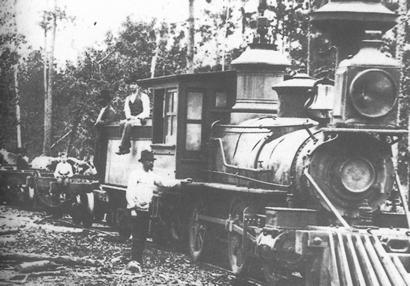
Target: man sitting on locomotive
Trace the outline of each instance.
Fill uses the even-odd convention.
[[[104,162],[100,160],[103,156],[104,151],[103,140],[103,131],[102,126],[115,122],[119,119],[115,110],[112,105],[112,98],[109,89],[102,89],[97,99],[97,102],[101,109],[95,123],[95,143],[94,147],[95,153],[93,165],[96,167],[97,174],[101,175],[104,167]],[[101,181],[104,178],[100,177]]]
[[[191,178],[180,180],[167,179],[162,178],[153,172],[154,161],[155,159],[153,153],[147,150],[142,150],[140,160],[142,167],[131,172],[129,177],[127,190],[126,191],[127,209],[131,212],[132,224],[132,246],[131,257],[132,261],[128,264],[128,269],[139,268],[142,263],[142,257],[146,238],[148,233],[149,217],[149,208],[154,194],[157,190],[157,186],[171,188],[180,185],[180,184],[192,182]]]
[[[122,124],[124,124],[121,141],[118,152],[116,154],[120,155],[129,153],[131,145],[130,142],[130,134],[132,126],[145,125],[146,123],[146,118],[149,117],[150,107],[150,101],[148,95],[142,92],[141,88],[136,84],[132,84],[131,88],[133,92],[132,94],[126,97],[124,105],[124,111],[126,119]]]
[[[95,123],[95,126],[98,127],[114,122],[116,119],[116,112],[114,108],[112,107],[111,102],[111,98],[110,91],[107,89],[102,89],[99,96],[97,99],[97,103],[101,106],[101,109]]]

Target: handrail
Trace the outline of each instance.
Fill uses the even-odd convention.
[[[268,125],[264,126],[260,125],[233,125],[225,124],[215,125],[215,127],[229,128],[236,129],[268,129],[268,130],[276,128],[292,127],[296,127],[309,128],[315,126],[315,124],[311,123],[307,124],[294,124],[280,125],[282,124],[274,125]]]
[[[304,172],[304,174],[309,181],[313,186],[315,190],[321,197],[325,202],[330,209],[342,224],[345,228],[350,229],[351,229],[351,227],[342,216],[340,213],[332,203],[327,197],[323,191],[320,188],[313,178],[309,173],[307,169],[305,169]]]
[[[217,174],[221,175],[225,175],[241,179],[256,183],[261,184],[267,185],[272,187],[277,188],[283,189],[290,188],[291,185],[287,185],[279,184],[272,183],[256,179],[253,178],[232,173],[222,172],[218,171],[214,171],[208,170],[209,173]]]
[[[215,141],[216,141],[219,143],[223,164],[226,168],[227,167],[239,170],[241,170],[255,172],[265,171],[265,169],[257,169],[251,168],[239,167],[235,165],[229,164],[226,159],[225,154],[223,147],[223,143],[221,138],[217,138],[213,137],[209,139]]]
[[[221,138],[217,138],[213,137],[209,140],[217,141],[220,148],[223,166],[234,169],[238,171],[242,171],[259,172],[269,171],[270,170],[263,169],[259,169],[240,167],[228,163],[226,159],[225,154],[223,147],[223,143]],[[239,175],[237,174],[225,173],[223,174],[228,174],[239,178],[264,184],[274,187],[278,188],[288,188],[291,186],[289,185],[285,185],[272,183],[259,180],[245,176]],[[210,169],[210,172],[218,172],[216,171],[211,171]]]

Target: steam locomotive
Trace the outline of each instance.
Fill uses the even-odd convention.
[[[338,61],[334,82],[328,79],[314,79],[305,74],[296,74],[292,79],[284,80],[285,68],[290,64],[283,55],[261,43],[253,44],[238,58],[232,62],[233,71],[165,76],[140,80],[138,85],[151,90],[153,101],[153,117],[147,125],[134,127],[132,153],[128,156],[117,156],[114,152],[118,146],[120,133],[116,126],[105,127],[101,166],[104,170],[100,196],[109,209],[111,221],[118,227],[121,235],[128,237],[130,232],[126,223],[124,191],[130,169],[135,167],[139,153],[145,149],[152,149],[156,157],[155,170],[161,175],[176,178],[192,177],[194,182],[173,191],[163,191],[155,198],[151,212],[151,232],[154,240],[184,240],[194,261],[198,260],[211,252],[217,242],[226,241],[227,255],[232,272],[240,276],[250,270],[255,259],[261,264],[268,285],[278,285],[284,280],[297,285],[410,285],[410,219],[407,196],[398,179],[392,159],[392,145],[407,133],[397,125],[399,97],[400,63],[380,52],[381,33],[393,27],[396,15],[377,2],[356,2],[333,1],[313,13],[312,23],[330,36],[338,49]],[[401,199],[401,212],[397,212],[397,196]]]
[[[175,75],[139,80],[139,85],[150,89],[153,100],[153,115],[146,125],[133,127],[131,154],[118,156],[115,152],[120,142],[120,127],[115,125],[104,127],[99,149],[100,186],[92,195],[78,197],[77,203],[97,218],[107,213],[109,222],[118,229],[122,238],[130,235],[126,209],[125,192],[128,176],[132,168],[136,168],[141,150],[152,149],[156,158],[154,170],[161,175],[176,178],[192,177],[194,181],[175,190],[159,190],[151,208],[151,234],[155,241],[173,240],[185,242],[193,260],[197,261],[212,251],[216,243],[225,243],[231,272],[243,276],[256,264],[261,264],[268,285],[279,285],[284,281],[297,285],[410,285],[410,219],[408,193],[401,186],[392,159],[392,148],[407,132],[398,127],[400,63],[380,52],[381,34],[395,25],[396,16],[378,1],[331,1],[312,14],[312,24],[329,36],[339,50],[335,80],[310,78],[307,74],[298,74],[284,81],[285,69],[290,63],[283,55],[261,42],[252,45],[238,58],[232,61],[232,71]]]

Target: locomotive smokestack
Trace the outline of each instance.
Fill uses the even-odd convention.
[[[276,92],[272,90],[272,86],[282,81],[284,76],[286,67],[290,65],[290,62],[286,56],[280,52],[275,50],[275,45],[270,43],[268,32],[269,20],[263,15],[266,8],[266,1],[261,0],[258,7],[259,15],[257,19],[257,33],[252,44],[236,59],[232,61],[231,65],[233,70],[237,71],[237,99],[232,111],[231,122],[236,123],[252,118],[266,114],[272,114],[276,112],[277,106],[277,96]]]
[[[396,23],[397,15],[381,4],[380,0],[353,0],[349,1],[341,0],[334,0],[329,2],[311,14],[311,23],[320,31],[328,35],[337,48],[337,60],[336,64],[338,65],[340,61],[346,58],[350,55],[356,54],[365,35],[365,30],[376,30],[384,32],[393,27]]]

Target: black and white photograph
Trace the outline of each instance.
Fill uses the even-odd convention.
[[[410,0],[19,0],[0,0],[0,285],[279,286],[410,286]]]

